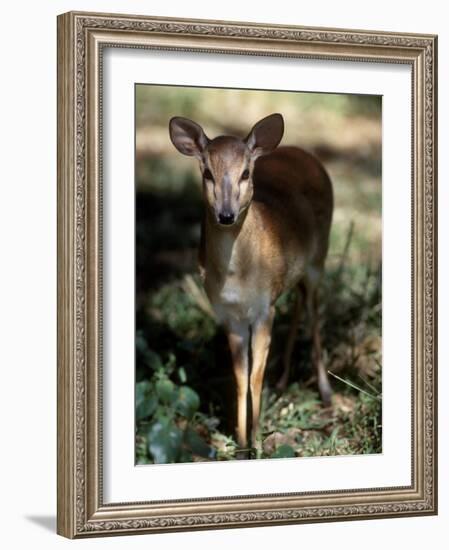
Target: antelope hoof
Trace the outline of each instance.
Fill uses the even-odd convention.
[[[249,449],[240,449],[236,451],[235,458],[237,460],[247,460],[251,458],[251,450]]]
[[[260,438],[254,438],[252,442],[252,447],[250,450],[250,457],[253,458],[257,458],[257,456],[261,454],[262,450],[262,442]]]
[[[326,383],[320,383],[319,386],[319,390],[322,401],[324,406],[329,408],[332,404],[332,398],[333,392],[331,387],[328,381],[324,382]]]

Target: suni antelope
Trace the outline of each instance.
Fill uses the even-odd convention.
[[[284,370],[277,387],[286,388],[297,326],[303,302],[310,314],[312,329],[312,361],[316,370],[320,395],[325,404],[330,404],[331,389],[321,356],[317,290],[327,253],[333,208],[333,193],[330,179],[320,161],[300,148],[291,146],[278,147],[284,132],[284,122],[281,114],[272,114],[257,122],[245,139],[231,136],[220,136],[210,140],[198,124],[186,118],[175,117],[170,120],[169,129],[171,139],[178,152],[198,159],[202,176],[205,207],[202,225],[199,259],[205,290],[219,321],[226,329],[237,388],[237,443],[242,448],[248,447],[247,430],[248,392],[251,397],[251,445],[255,447],[260,411],[262,386],[270,343],[276,301],[280,294],[294,287],[298,288],[291,327],[283,359]]]

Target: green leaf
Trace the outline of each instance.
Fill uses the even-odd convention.
[[[136,336],[135,344],[137,353],[140,357],[141,361],[148,366],[151,370],[159,370],[163,368],[163,364],[161,359],[159,355],[155,352],[149,348],[146,340],[141,331],[139,331]]]
[[[149,394],[145,400],[141,404],[136,407],[136,420],[141,420],[152,415],[156,409],[158,401],[154,394]]]
[[[200,402],[199,396],[194,390],[187,386],[181,386],[179,390],[177,397],[176,407],[176,411],[180,414],[188,419],[191,419],[194,413],[198,410]]]
[[[146,396],[149,392],[151,389],[151,384],[147,379],[136,384],[136,406],[138,406],[145,400]]]
[[[182,383],[184,384],[187,380],[187,376],[184,367],[179,367],[178,371],[178,375],[181,382]]]
[[[136,384],[136,420],[140,420],[149,416],[154,412],[157,406],[157,399],[153,392],[153,385],[147,380],[145,380]]]
[[[192,453],[188,450],[184,448],[183,448],[179,457],[179,462],[184,463],[189,462],[193,462],[193,458]]]
[[[156,371],[157,370],[163,369],[163,364],[161,359],[159,355],[155,352],[147,348],[144,358],[145,358],[145,362],[149,368]]]
[[[165,372],[169,373],[170,374],[174,371],[176,364],[176,357],[173,352],[169,352],[168,355],[167,359],[164,366]]]
[[[166,378],[162,378],[156,382],[156,392],[159,399],[165,404],[170,404],[174,401],[177,396],[176,387],[172,381]]]
[[[137,351],[143,353],[148,349],[148,346],[144,336],[143,337],[142,331],[137,331],[136,335],[136,339],[135,342]]]
[[[164,417],[153,424],[148,432],[148,449],[152,456],[155,463],[171,463],[176,462],[181,450],[183,431],[172,422],[168,418]]]
[[[190,449],[194,455],[197,455],[202,457],[211,459],[215,458],[215,449],[209,446],[199,434],[192,428],[188,427],[185,431],[184,438],[185,443]]]
[[[295,452],[293,448],[289,445],[285,444],[281,444],[272,455],[271,458],[291,458],[295,457]]]

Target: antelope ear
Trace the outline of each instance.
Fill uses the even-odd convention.
[[[209,142],[208,138],[201,127],[191,120],[181,117],[172,117],[169,123],[169,131],[171,141],[178,151],[185,155],[192,156],[200,158],[205,148]]]
[[[283,136],[284,130],[284,121],[282,115],[278,113],[275,113],[264,118],[255,124],[245,140],[254,157],[257,157],[272,151],[278,146]]]

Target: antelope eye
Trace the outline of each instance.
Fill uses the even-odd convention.
[[[203,173],[203,175],[204,179],[209,180],[213,182],[214,180],[212,174],[209,169],[206,169]]]
[[[247,169],[246,168],[242,174],[241,179],[243,180],[247,180],[249,177],[249,170]]]

